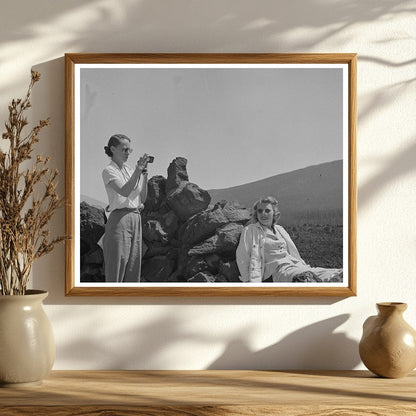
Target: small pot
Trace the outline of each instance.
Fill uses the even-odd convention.
[[[416,331],[403,319],[403,313],[407,308],[407,304],[403,303],[377,303],[378,315],[369,317],[364,323],[363,328],[363,334],[359,346],[360,357],[367,368],[377,375],[389,378],[400,378],[405,376],[411,372],[416,366]]]
[[[0,387],[29,386],[39,384],[51,371],[55,358],[55,345],[51,323],[44,310],[42,302],[48,295],[47,291],[33,290],[27,290],[25,295],[0,295]]]

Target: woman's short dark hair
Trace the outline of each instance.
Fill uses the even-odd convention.
[[[258,221],[257,214],[257,209],[260,204],[271,204],[273,209],[273,224],[277,223],[280,217],[280,212],[278,206],[278,202],[276,198],[272,196],[266,196],[268,197],[263,197],[256,201],[253,206],[252,213],[252,218],[250,222],[256,222]]]
[[[119,146],[117,145],[121,144],[121,140],[127,140],[130,142],[131,142],[130,138],[122,134],[115,134],[110,137],[110,138],[107,146],[104,146],[105,153],[110,157],[114,156],[111,150],[111,146]]]

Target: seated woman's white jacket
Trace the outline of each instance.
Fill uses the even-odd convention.
[[[259,223],[257,222],[248,225],[243,229],[237,249],[236,254],[237,263],[240,273],[240,279],[244,282],[250,282],[254,281],[261,282],[263,279],[265,265],[264,258],[264,252],[265,232]],[[306,264],[301,257],[294,243],[287,232],[282,226],[275,224],[274,228],[278,231],[285,241],[287,245],[287,250],[289,254]]]

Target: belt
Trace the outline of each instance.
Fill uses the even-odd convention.
[[[134,208],[130,208],[127,207],[123,208],[116,209],[113,211],[120,211],[131,212],[140,214],[143,210],[144,209],[140,207]]]

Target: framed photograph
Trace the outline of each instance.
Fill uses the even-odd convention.
[[[356,54],[66,54],[66,232],[71,237],[66,243],[66,295],[90,296],[355,296],[356,289]]]

